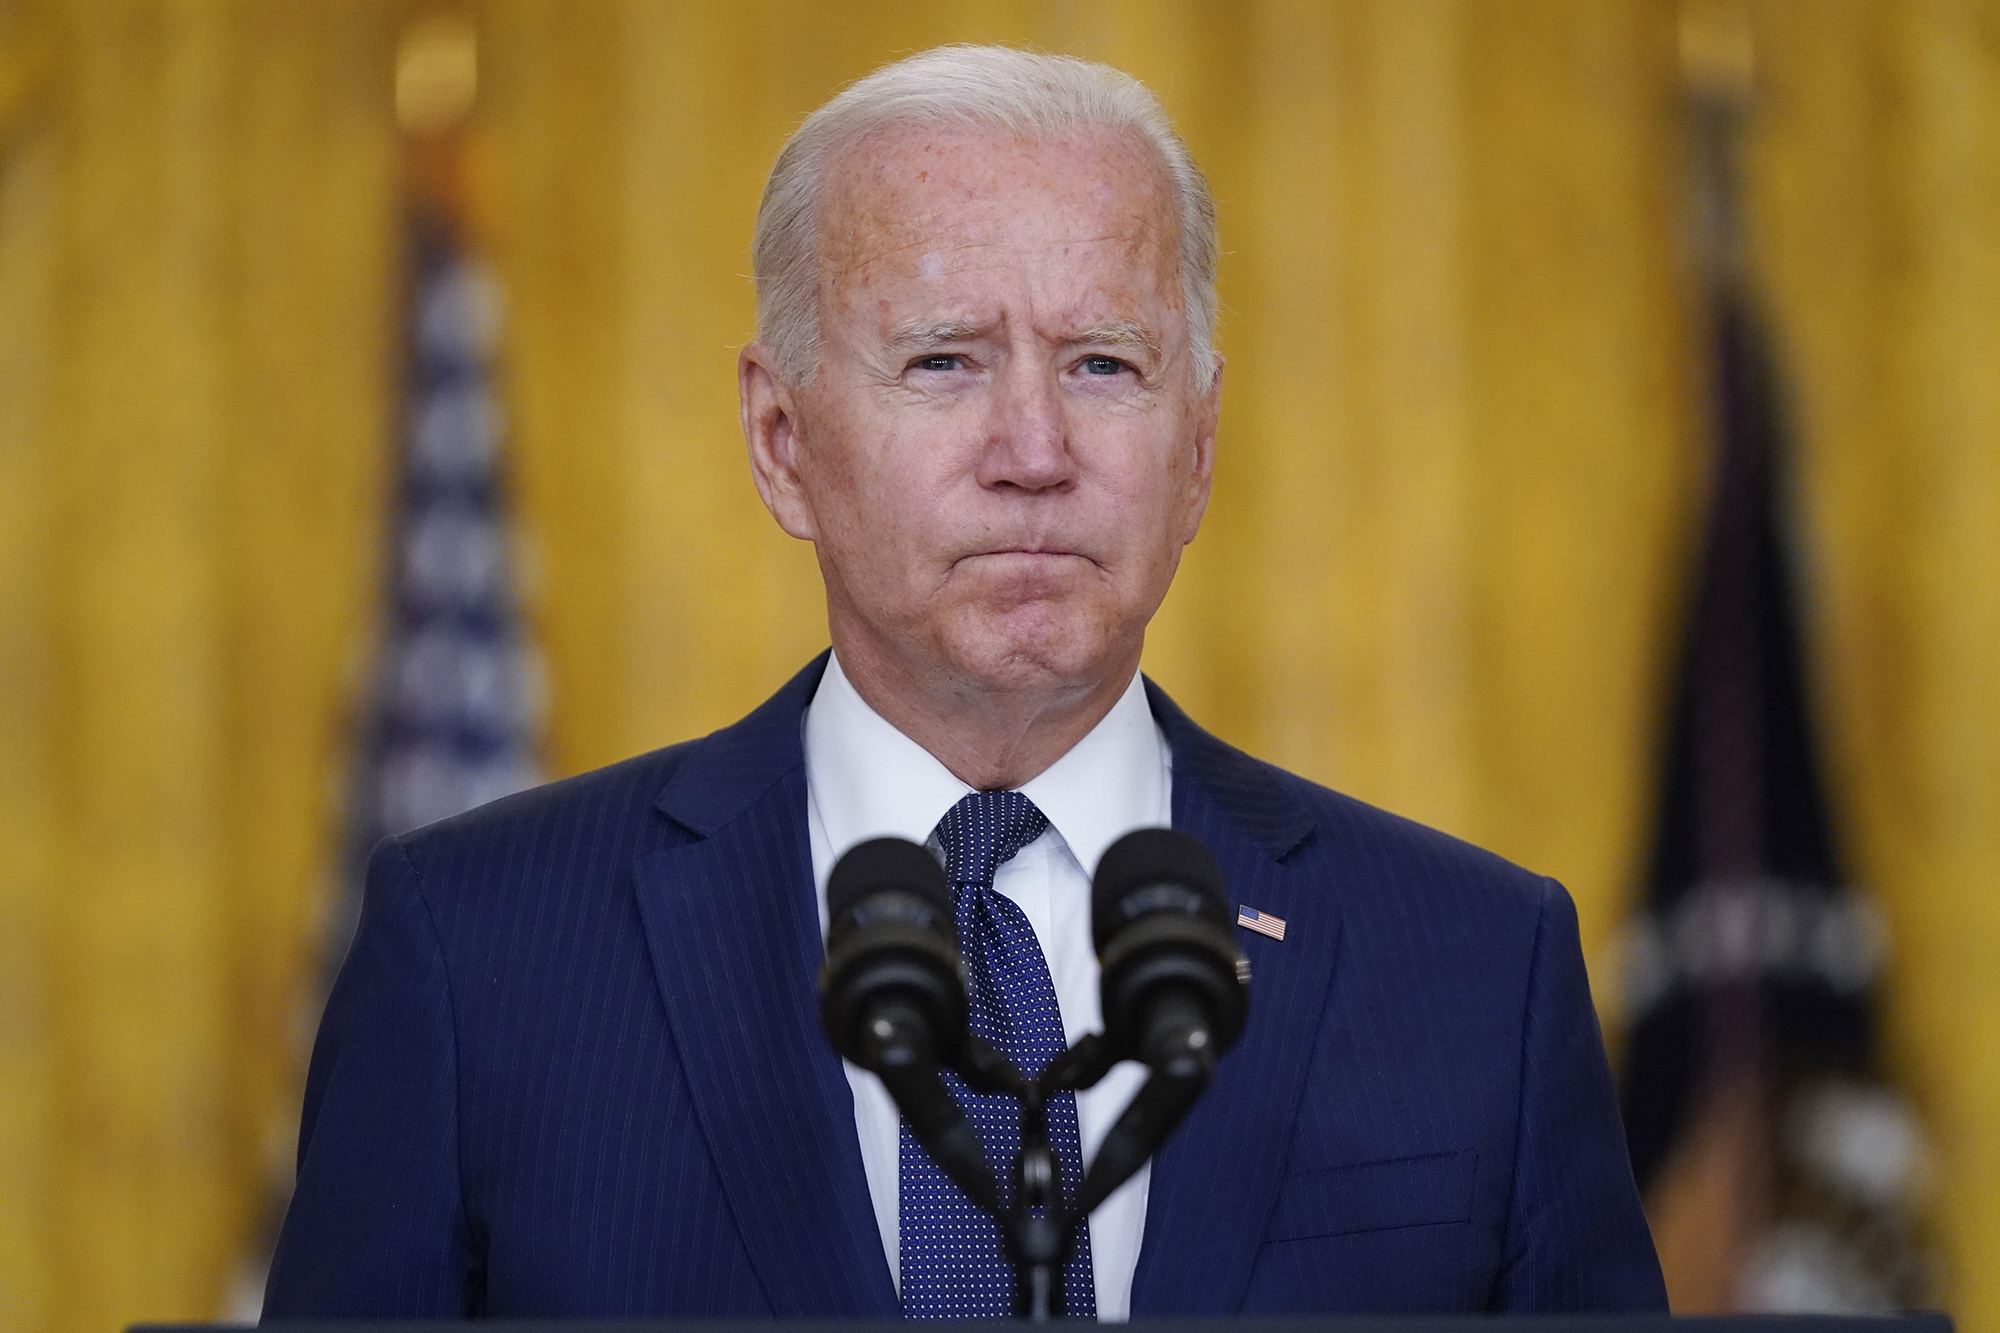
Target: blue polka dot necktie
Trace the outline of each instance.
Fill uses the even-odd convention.
[[[1032,1076],[1066,1047],[1066,1040],[1048,966],[1031,926],[1019,907],[993,889],[996,870],[1049,827],[1047,817],[1022,792],[973,792],[948,811],[936,828],[954,898],[956,923],[967,974],[970,1026]],[[998,1226],[936,1167],[905,1123],[900,1130],[900,1256],[902,1308],[907,1319],[1004,1318],[1013,1313],[1014,1278]],[[1009,1095],[973,1095],[956,1075],[946,1072],[947,1085],[969,1114],[1005,1195],[1019,1143],[1019,1102]],[[1073,1196],[1081,1179],[1082,1159],[1074,1093],[1064,1092],[1047,1104],[1047,1128],[1061,1167],[1065,1196]],[[1096,1318],[1094,1281],[1087,1221],[1082,1223],[1064,1277],[1067,1312],[1073,1318]]]

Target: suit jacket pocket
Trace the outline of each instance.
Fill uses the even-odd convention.
[[[1288,1177],[1283,1183],[1266,1240],[1294,1240],[1375,1230],[1470,1221],[1477,1152],[1461,1151],[1347,1164]]]

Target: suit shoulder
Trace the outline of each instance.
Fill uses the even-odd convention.
[[[1175,780],[1198,787],[1225,819],[1225,826],[1285,865],[1305,872],[1305,881],[1340,903],[1343,911],[1387,908],[1390,912],[1465,907],[1465,919],[1535,921],[1560,886],[1471,843],[1338,792],[1241,751],[1195,724],[1164,692],[1148,680],[1149,701],[1173,751]]]
[[[1298,939],[1338,939],[1351,974],[1399,994],[1414,983],[1428,994],[1487,1004],[1504,996],[1521,997],[1548,932],[1574,920],[1566,892],[1553,881],[1466,841],[1284,771],[1270,767],[1269,776],[1312,822],[1312,830],[1284,861],[1293,890],[1292,906],[1302,915]]]
[[[490,880],[497,872],[515,873],[560,856],[572,864],[602,864],[613,858],[628,860],[644,830],[667,823],[650,810],[654,800],[700,742],[696,740],[645,753],[607,766],[524,790],[394,838],[429,890],[449,890],[454,882],[475,877]]]
[[[1485,910],[1516,909],[1535,917],[1553,894],[1564,893],[1555,882],[1472,843],[1269,764],[1262,764],[1272,778],[1314,820],[1314,833],[1300,853],[1327,862],[1348,889],[1451,899],[1474,895]]]

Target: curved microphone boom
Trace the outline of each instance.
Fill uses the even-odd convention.
[[[940,1167],[983,1209],[999,1207],[994,1178],[977,1134],[940,1078],[940,1067],[955,1067],[967,1057],[967,1000],[948,882],[937,860],[919,845],[900,838],[881,838],[858,844],[837,861],[827,885],[829,928],[819,986],[821,1024],[836,1053],[880,1077],[916,1136]]]

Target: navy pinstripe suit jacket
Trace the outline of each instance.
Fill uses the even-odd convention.
[[[816,1023],[814,980],[821,952],[808,850],[801,723],[824,657],[742,722],[717,734],[511,798],[383,844],[373,860],[359,931],[327,1006],[306,1088],[296,1192],[270,1273],[265,1316],[896,1316],[899,1310],[869,1201],[846,1082]],[[1152,688],[1151,704],[1172,745],[1174,822],[1212,849],[1237,900],[1288,920],[1284,942],[1244,932],[1254,971],[1250,1023],[1207,1092],[1155,1163],[1133,1300],[1134,1315],[1416,1310],[1665,1309],[1658,1268],[1632,1182],[1568,897],[1561,888],[1474,848],[1323,789],[1227,748]]]

